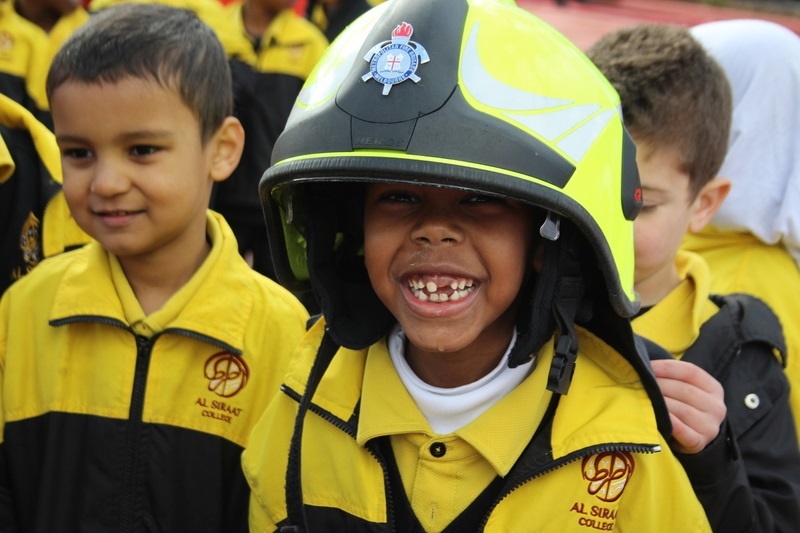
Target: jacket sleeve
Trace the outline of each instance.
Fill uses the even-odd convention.
[[[780,361],[774,356],[771,349],[763,344],[747,344],[723,382],[728,416],[720,434],[705,450],[695,455],[676,454],[684,467],[715,531],[728,533],[747,532],[800,532],[800,451],[797,434],[788,400],[789,385]]]

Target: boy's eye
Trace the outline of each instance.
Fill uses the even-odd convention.
[[[84,148],[67,148],[62,150],[62,156],[66,158],[77,159],[84,159],[92,156],[91,150]]]
[[[135,156],[144,156],[151,155],[157,152],[158,148],[154,146],[144,145],[138,145],[131,148],[130,153]]]
[[[481,195],[475,194],[477,195],[469,196],[465,201],[466,203],[477,204],[495,203],[499,203],[503,201],[501,198],[485,195]]]
[[[385,194],[380,197],[381,201],[389,202],[408,203],[413,203],[418,201],[417,197],[408,192],[396,191]]]

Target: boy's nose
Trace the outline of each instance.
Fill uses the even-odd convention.
[[[94,175],[90,187],[91,192],[99,196],[108,197],[114,196],[123,193],[129,186],[129,182],[119,167],[112,162],[105,160],[99,160],[96,165]]]
[[[463,232],[455,219],[449,213],[443,212],[437,212],[435,213],[426,213],[416,226],[412,232],[412,237],[414,241],[420,244],[432,245],[442,243],[457,243],[463,239]]]

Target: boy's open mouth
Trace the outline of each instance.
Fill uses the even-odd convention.
[[[440,285],[431,280],[426,282],[418,278],[408,280],[409,287],[414,297],[422,301],[440,302],[455,301],[465,297],[475,289],[474,280],[463,278],[454,279],[447,283]]]

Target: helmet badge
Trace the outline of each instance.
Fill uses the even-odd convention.
[[[383,85],[382,95],[388,95],[393,85],[401,83],[409,78],[416,83],[422,79],[415,74],[418,66],[429,61],[428,53],[423,46],[416,42],[409,40],[414,30],[410,24],[402,21],[392,32],[390,41],[384,41],[372,47],[363,59],[370,63],[370,71],[361,77],[364,82],[374,79]]]

